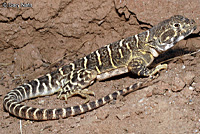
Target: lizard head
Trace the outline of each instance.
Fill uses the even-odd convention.
[[[151,31],[148,32],[152,33],[149,35],[152,35],[150,40],[153,40],[153,43],[151,43],[151,46],[159,52],[163,52],[174,46],[177,42],[183,39],[192,33],[196,28],[196,24],[194,20],[191,20],[180,15],[176,15],[160,23],[156,26],[149,30]]]

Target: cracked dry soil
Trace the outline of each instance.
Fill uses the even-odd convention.
[[[161,21],[173,15],[178,14],[194,19],[199,27],[200,12],[200,4],[199,0],[190,1],[186,0],[179,1],[173,0],[169,1],[151,0],[147,2],[122,0],[102,0],[98,1],[90,0],[59,0],[53,1],[45,0],[41,1],[31,0],[22,2],[32,4],[32,7],[2,7],[3,3],[19,4],[23,1],[13,0],[4,0],[0,2],[0,89],[0,102],[1,106],[0,113],[0,133],[20,134],[20,119],[10,115],[3,110],[3,98],[6,93],[18,85],[43,75],[46,73],[83,56],[107,44],[139,33],[147,29]],[[169,66],[167,70],[162,70],[159,77],[156,79],[156,83],[147,87],[127,95],[102,107],[87,113],[77,116],[59,120],[42,122],[21,120],[22,126],[22,131],[24,134],[67,133],[77,133],[82,134],[89,133],[93,134],[112,133],[120,134],[124,133],[145,134],[181,134],[185,133],[189,134],[196,133],[200,133],[200,67],[200,52],[196,54],[178,57],[167,62]],[[147,79],[148,78],[133,77],[129,74],[124,75],[101,82],[97,82],[88,88],[96,93],[96,97],[90,96],[91,100],[102,97],[118,89],[122,89],[136,82]],[[27,105],[43,108],[51,108],[71,106],[83,103],[85,100],[77,96],[70,98],[67,105],[64,101],[56,99],[56,95],[45,97],[30,100],[23,102]],[[178,56],[195,51],[200,50],[200,45],[199,28],[198,28],[193,35],[184,40],[179,42],[176,47],[171,50],[162,57],[166,58],[172,55]]]

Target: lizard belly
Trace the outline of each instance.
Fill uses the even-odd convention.
[[[194,21],[179,15],[176,15],[160,23],[156,26],[142,33],[118,41],[107,45],[99,49],[84,57],[79,59],[74,62],[62,67],[55,71],[45,75],[28,83],[15,88],[6,94],[3,101],[4,108],[10,113],[21,118],[33,120],[49,120],[69,117],[87,112],[102,106],[121,95],[125,95],[125,94],[145,86],[145,82],[140,82],[121,90],[116,91],[113,93],[94,101],[87,103],[75,106],[61,108],[49,109],[41,109],[23,105],[20,102],[31,98],[53,94],[60,91],[59,97],[63,93],[66,101],[68,97],[78,94],[86,98],[86,102],[90,100],[87,99],[90,94],[94,95],[93,91],[89,91],[85,88],[93,83],[95,79],[102,80],[131,71],[133,73],[142,76],[152,76],[160,70],[167,68],[166,64],[159,65],[152,69],[147,68],[152,62],[154,58],[158,56],[162,52],[166,51],[180,40],[192,33],[196,29],[196,25]]]
[[[102,73],[98,75],[97,76],[97,80],[101,81],[102,80],[106,80],[104,79],[110,78],[114,76],[120,75],[128,72],[128,68],[126,67],[121,67],[107,72]]]

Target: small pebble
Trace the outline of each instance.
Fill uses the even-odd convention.
[[[181,91],[184,87],[185,86],[185,82],[179,77],[175,77],[173,85],[174,85],[172,89],[172,91],[177,92],[177,91]]]
[[[140,103],[142,103],[144,100],[144,98],[143,98],[138,101]]]
[[[120,120],[122,120],[128,117],[130,117],[130,113],[128,112],[124,114],[117,114],[116,117]]]
[[[3,112],[3,118],[6,119],[10,117],[10,116],[8,112]]]
[[[39,101],[38,102],[39,105],[44,105],[45,100],[44,102],[44,100],[41,100]]]
[[[184,65],[183,64],[182,69],[185,69],[187,67]]]
[[[192,92],[195,88],[191,86],[189,86],[189,90],[192,90]]]

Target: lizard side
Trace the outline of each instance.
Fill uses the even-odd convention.
[[[117,91],[111,94],[92,102],[88,102],[90,94],[94,94],[94,92],[87,89],[88,86],[92,84],[96,80],[102,80],[131,71],[139,76],[152,76],[162,69],[167,69],[167,64],[158,65],[152,69],[148,68],[155,58],[175,45],[176,43],[192,33],[196,28],[195,20],[191,20],[180,15],[175,15],[168,19],[161,22],[156,26],[144,32],[118,41],[107,45],[93,52],[86,56],[75,61],[56,70],[41,77],[19,86],[13,89],[5,95],[3,102],[4,109],[11,114],[24,119],[37,120],[47,120],[65,118],[83,113],[92,110],[101,106],[113,99],[115,99],[119,96],[135,90],[144,86],[145,84],[140,82],[122,90]],[[21,104],[22,101],[33,98],[55,94],[58,93],[58,98],[64,98],[66,102],[68,98],[74,95],[79,95],[86,98],[86,103],[79,105],[65,108],[45,109],[35,108]]]

